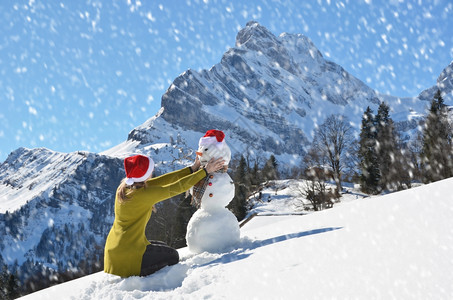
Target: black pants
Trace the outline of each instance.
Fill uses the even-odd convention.
[[[173,248],[167,245],[163,242],[157,241],[151,241],[151,245],[148,245],[143,255],[141,267],[141,271],[140,276],[146,276],[151,274],[161,269],[166,266],[177,264],[179,261],[179,255],[177,251]]]

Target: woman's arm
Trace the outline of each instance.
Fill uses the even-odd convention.
[[[151,178],[147,180],[147,184],[148,186],[152,186],[168,184],[168,183],[176,181],[181,178],[191,173],[190,167],[187,167],[182,169],[164,174],[157,177]]]
[[[223,167],[224,160],[220,158],[218,159],[211,159],[208,163],[205,168],[199,169],[198,171],[191,173],[190,167],[177,171],[154,178],[154,180],[158,179],[161,184],[157,185],[155,184],[149,185],[145,188],[137,190],[133,196],[139,201],[146,201],[147,205],[152,205],[177,195],[186,191],[210,173],[214,172]],[[166,179],[172,179],[171,173],[179,173],[178,177],[185,172],[187,175],[175,181],[171,180],[163,180]],[[148,180],[153,182],[153,179]]]
[[[141,201],[146,201],[149,205],[153,205],[159,202],[167,199],[182,193],[188,190],[202,179],[207,176],[206,170],[202,169],[190,174],[188,169],[189,174],[183,177],[178,180],[161,185],[151,185],[146,188],[135,191],[134,200]]]
[[[201,164],[199,160],[198,155],[195,160],[193,165],[187,168],[183,168],[183,169],[164,174],[160,176],[153,178],[149,179],[147,182],[148,185],[160,185],[180,179],[182,177],[195,172],[200,168]]]

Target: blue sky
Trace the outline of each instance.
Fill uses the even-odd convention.
[[[160,107],[161,96],[176,77],[189,68],[197,70],[208,69],[219,62],[224,52],[235,44],[236,33],[250,20],[258,21],[276,35],[284,32],[304,34],[310,38],[326,58],[341,65],[349,72],[380,92],[402,97],[418,95],[421,91],[434,85],[439,74],[453,60],[453,3],[449,0],[427,1],[377,0],[309,1],[270,0],[230,1],[226,0],[146,1],[127,0],[109,1],[86,0],[74,1],[37,0],[23,1],[0,1],[0,162],[4,161],[9,153],[19,147],[45,147],[56,151],[69,152],[80,150],[101,152],[127,139],[128,132],[154,115]]]

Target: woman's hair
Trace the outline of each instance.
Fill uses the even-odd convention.
[[[117,191],[117,197],[120,204],[123,204],[129,200],[131,199],[128,196],[128,190],[133,189],[146,188],[146,181],[142,182],[137,182],[130,186],[125,183],[125,179],[124,178],[121,182]]]

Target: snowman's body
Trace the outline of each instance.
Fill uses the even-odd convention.
[[[190,251],[195,253],[208,252],[220,252],[230,247],[234,247],[240,241],[240,232],[238,222],[236,218],[226,207],[234,197],[235,191],[234,183],[229,175],[225,172],[216,172],[208,176],[204,194],[201,199],[200,209],[195,212],[188,224],[186,238],[187,244]],[[231,157],[231,153],[225,142],[210,145],[200,142],[199,152],[200,158],[202,165],[206,164],[212,157],[216,158],[221,157],[225,160],[226,166],[229,162]]]

